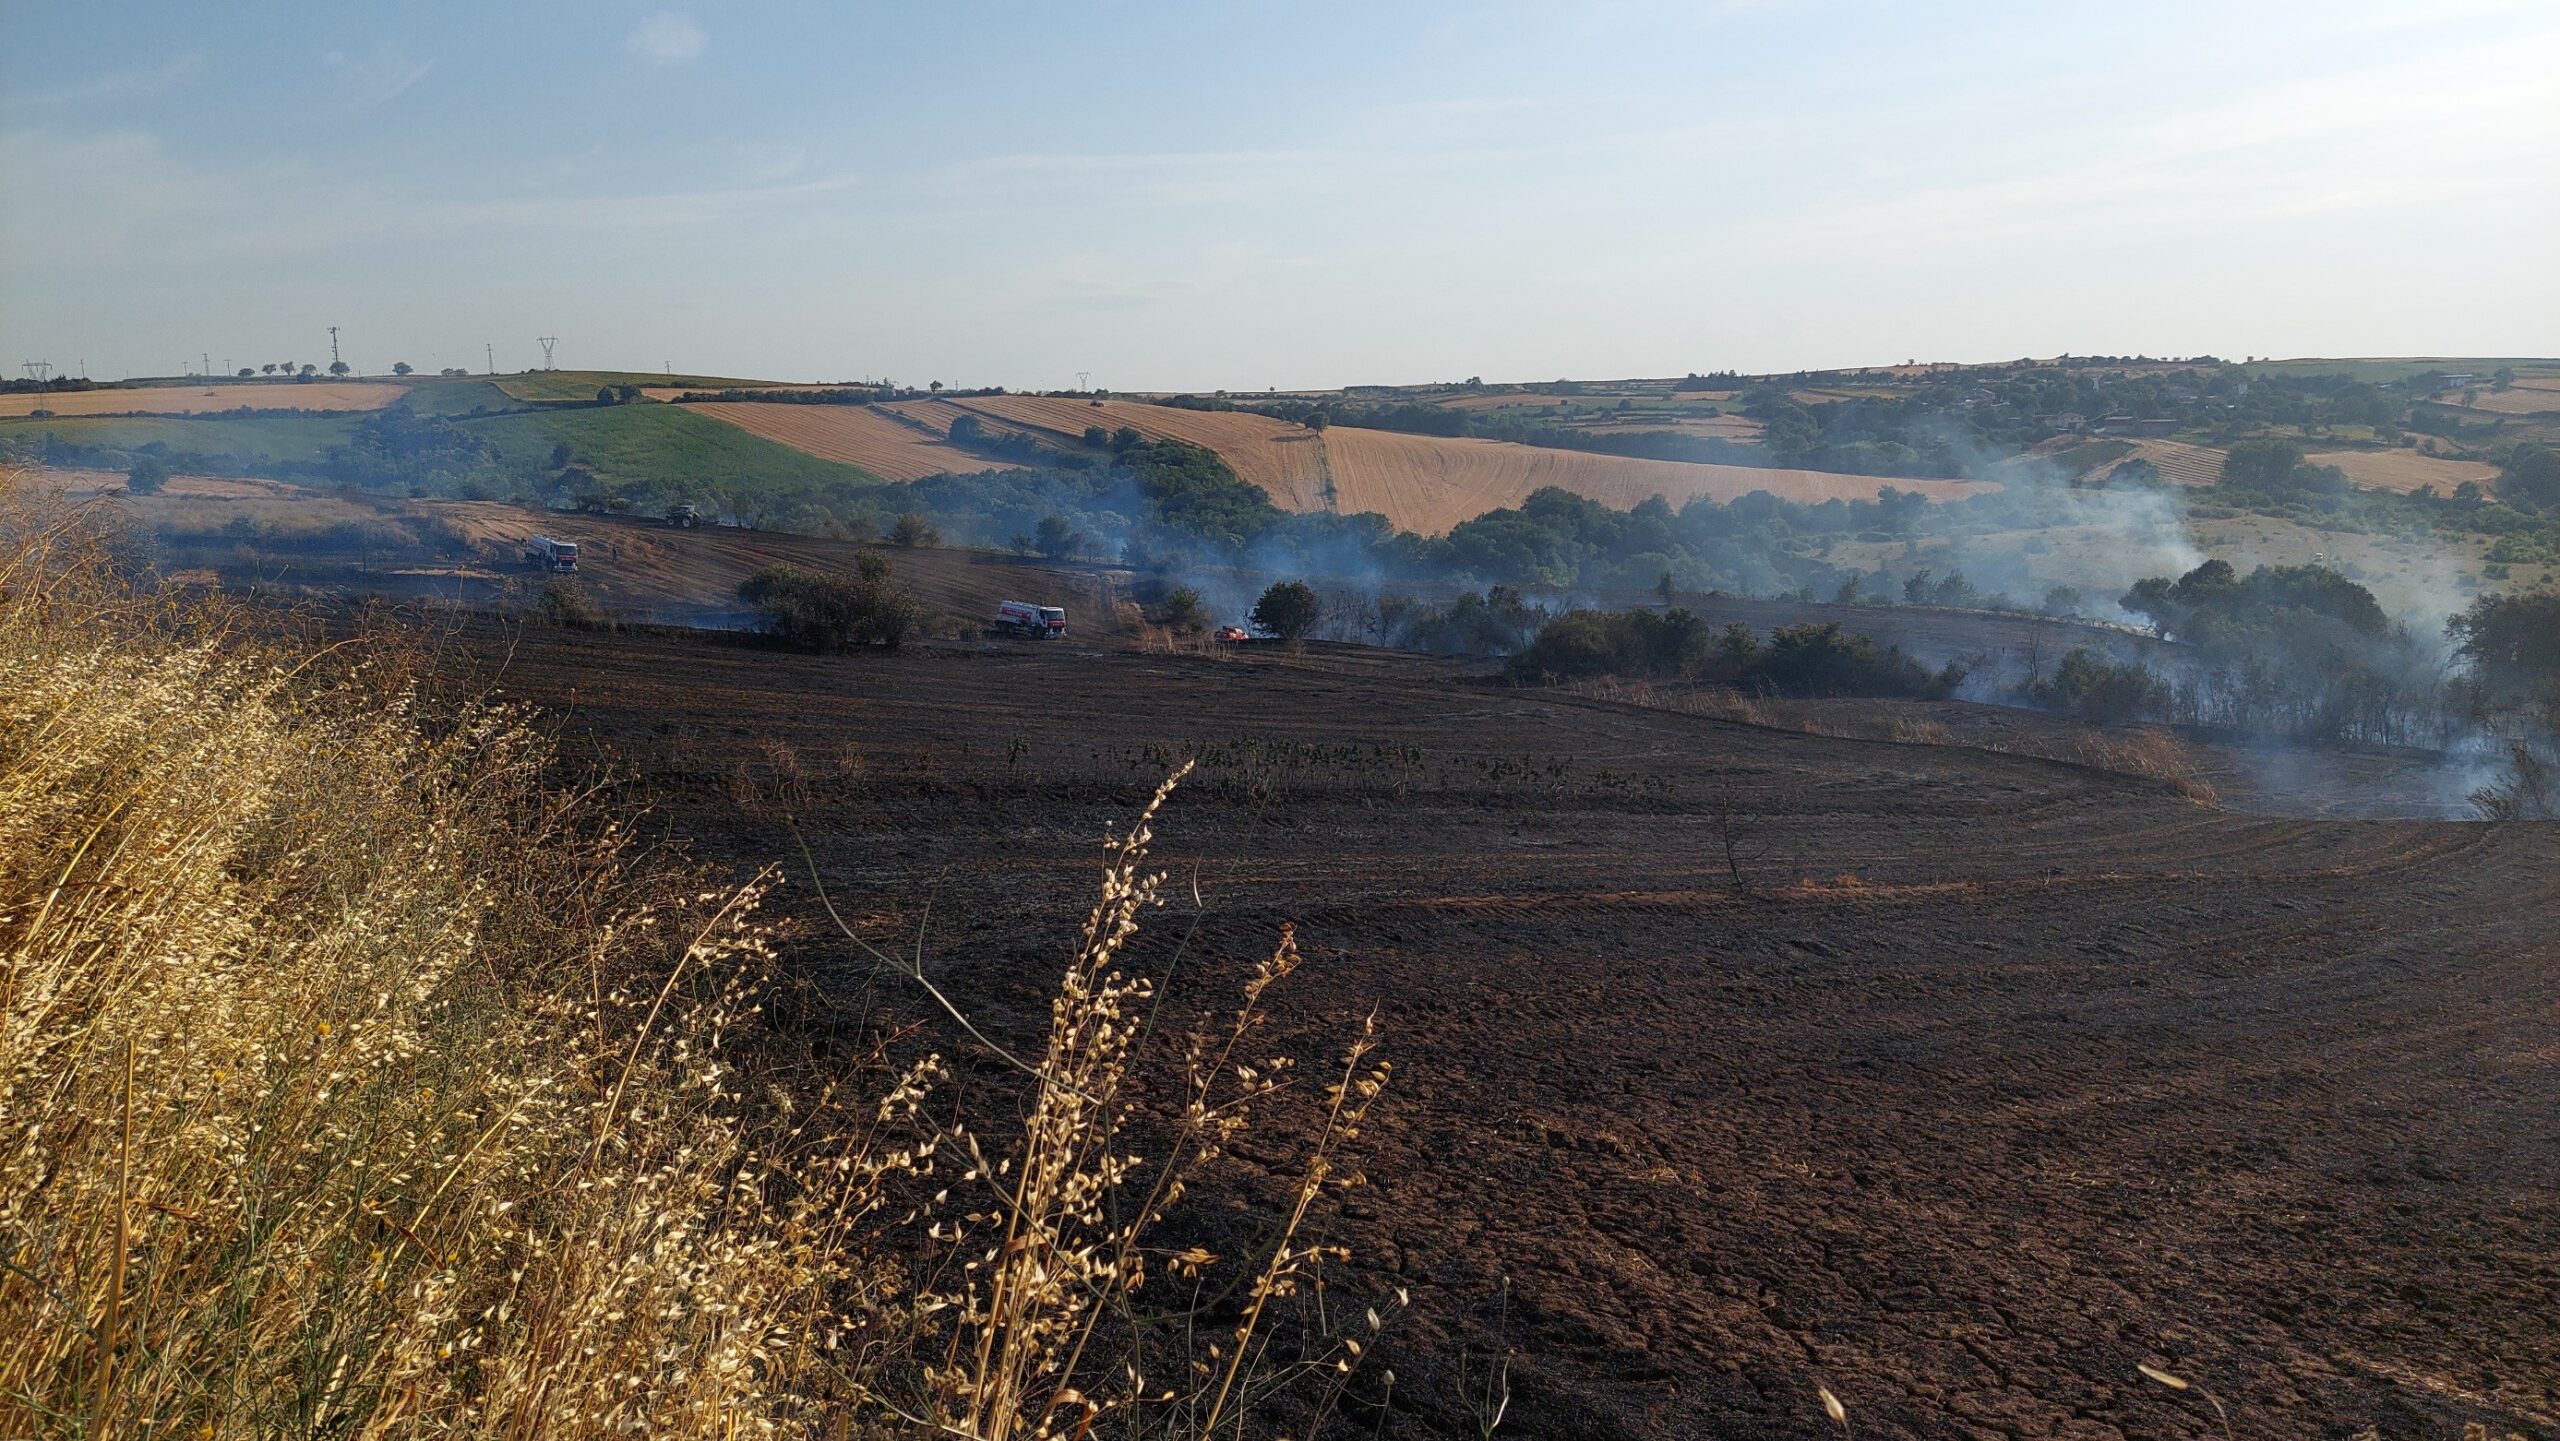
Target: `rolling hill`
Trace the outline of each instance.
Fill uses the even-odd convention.
[[[1648,460],[1472,439],[1455,439],[1337,426],[1321,433],[1247,411],[1206,411],[1113,400],[1095,403],[1070,397],[1000,396],[941,401],[1064,443],[1080,443],[1087,426],[1128,427],[1151,439],[1181,440],[1209,448],[1286,510],[1382,514],[1400,528],[1433,535],[1487,511],[1516,505],[1537,489],[1556,486],[1624,510],[1658,494],[1676,506],[1701,496],[1727,501],[1757,490],[1800,501],[1872,497],[1887,485],[1949,501],[1998,487],[1984,482],[1922,481],[1798,470]]]

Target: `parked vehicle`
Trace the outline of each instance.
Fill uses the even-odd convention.
[[[524,562],[528,565],[558,573],[570,573],[578,570],[578,548],[575,543],[537,536],[525,541],[523,553]]]
[[[1232,644],[1251,644],[1255,638],[1246,628],[1232,624],[1219,627],[1214,633],[1213,639],[1219,643]]]
[[[700,512],[696,505],[689,503],[680,503],[669,506],[664,515],[665,524],[677,528],[697,528],[700,524]]]
[[[1064,639],[1067,634],[1067,617],[1063,608],[1006,600],[999,605],[992,629],[997,633],[1019,635],[1045,639]]]

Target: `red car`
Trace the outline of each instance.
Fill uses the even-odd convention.
[[[1254,638],[1245,628],[1233,625],[1219,627],[1214,634],[1214,640],[1223,643],[1243,644],[1250,643]]]

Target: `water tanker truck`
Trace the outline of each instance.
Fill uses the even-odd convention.
[[[524,543],[523,558],[527,565],[559,573],[572,573],[578,569],[578,546],[574,543],[536,535]]]
[[[1015,601],[1004,601],[998,606],[991,630],[996,633],[1043,639],[1063,639],[1067,634],[1067,616],[1062,608]]]

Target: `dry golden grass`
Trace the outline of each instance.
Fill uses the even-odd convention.
[[[85,517],[9,490],[0,505],[0,968],[0,1433],[186,1436],[764,1434],[800,1427],[843,1388],[819,1343],[864,1324],[883,1278],[842,1242],[869,1209],[887,1161],[749,1103],[730,1057],[767,956],[750,889],[694,891],[632,855],[628,833],[543,787],[544,748],[509,714],[465,707],[426,729],[396,657],[250,634],[236,617],[126,589]]]
[[[2441,494],[2448,494],[2465,481],[2475,482],[2485,489],[2492,487],[2500,472],[2496,465],[2426,455],[2413,450],[2398,449],[2386,451],[2335,451],[2310,454],[2305,457],[2312,464],[2337,467],[2351,482],[2360,487],[2406,493],[2430,484]]]
[[[983,458],[869,406],[742,402],[702,402],[691,405],[690,410],[733,424],[753,434],[825,459],[853,465],[888,480],[914,481],[938,474],[1020,469],[1015,463]]]
[[[2465,392],[2453,392],[2439,398],[2458,403],[2476,411],[2505,415],[2528,415],[2560,412],[2560,391],[2550,387],[2548,382],[2519,381],[2510,390],[2500,391],[2488,385],[2479,386],[2464,400]]]
[[[1116,962],[1159,883],[1143,870],[1146,823],[1121,842],[1055,1007],[1048,1049],[1021,1065],[1034,1091],[1027,1133],[1001,1146],[919,1111],[939,1063],[929,1057],[858,1102],[814,1082],[784,1090],[745,1058],[781,1053],[756,1018],[772,953],[753,913],[762,885],[709,886],[634,851],[631,830],[550,784],[548,747],[508,711],[434,701],[401,651],[369,640],[326,644],[275,617],[135,588],[100,517],[0,478],[0,1434],[98,1437],[883,1435],[921,1422],[959,1437],[1050,1437],[1106,1412],[1125,1430],[1184,1436],[1232,1427],[1266,1387],[1350,1363],[1376,1326],[1296,1331],[1305,1349],[1278,1360],[1267,1310],[1301,1293],[1330,1254],[1305,1227],[1384,1075],[1365,1032],[1322,1102],[1302,1178],[1265,1254],[1159,1256],[1144,1235],[1287,1069],[1246,1052],[1263,992],[1297,964],[1286,934],[1228,1025],[1194,1047],[1169,1154],[1146,1171],[1119,1132],[1138,1100],[1130,1064],[1153,993]],[[952,1205],[923,1204],[942,1244],[968,1251],[921,1297],[881,1243],[892,1194],[922,1193],[941,1155],[966,1157]],[[1147,1278],[1221,1274],[1246,1298],[1206,1357],[1165,1345],[1133,1318],[1181,1309]]]
[[[247,408],[328,411],[370,410],[386,406],[407,392],[407,384],[389,381],[330,381],[305,383],[216,383],[212,385],[109,388],[81,391],[0,395],[0,417],[24,417],[41,408],[60,416],[124,414],[202,414]]]

